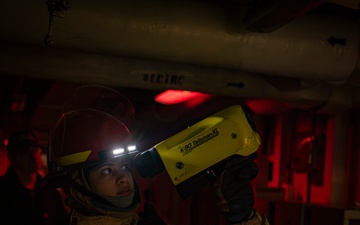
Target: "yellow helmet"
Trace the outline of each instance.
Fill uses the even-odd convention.
[[[128,127],[134,118],[134,108],[131,102],[124,96],[118,92],[110,88],[99,85],[85,85],[76,89],[69,99],[64,103],[60,117],[51,131],[49,136],[48,157],[48,161],[49,175],[60,175],[65,173],[74,168],[78,169],[87,167],[101,162],[108,159],[136,153],[136,149],[131,141],[131,133]]]

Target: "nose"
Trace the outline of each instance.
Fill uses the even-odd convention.
[[[116,183],[118,184],[122,184],[126,182],[127,182],[127,177],[125,173],[121,172],[120,171],[117,175],[117,178]]]

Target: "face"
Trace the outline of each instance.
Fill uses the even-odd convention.
[[[42,162],[41,149],[37,147],[30,147],[30,148],[25,151],[26,152],[9,154],[9,159],[10,159],[13,166],[16,170],[21,171],[25,173],[33,173],[37,171],[42,168]]]
[[[134,183],[133,178],[131,172],[131,165],[129,159],[122,159],[118,158],[107,161],[96,167],[91,169],[88,173],[86,177],[91,191],[99,195],[104,196],[129,196],[134,188]]]

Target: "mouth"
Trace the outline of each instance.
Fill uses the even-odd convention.
[[[132,193],[132,189],[128,188],[125,189],[120,191],[116,193],[116,195],[121,196],[128,196]]]

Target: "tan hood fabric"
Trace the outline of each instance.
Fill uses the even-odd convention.
[[[78,212],[74,211],[74,212],[71,217],[72,218],[71,225],[111,225],[115,224],[122,225],[133,225],[137,224],[138,218],[139,217],[135,214],[129,215],[122,218],[117,218],[110,216],[103,216],[105,215],[97,216],[86,216]],[[129,213],[124,213],[127,214]]]
[[[134,207],[129,210],[125,210],[120,208],[114,211],[114,207],[110,210],[109,210],[95,206],[90,196],[84,194],[72,185],[70,185],[64,189],[68,197],[66,201],[67,205],[74,210],[72,217],[72,224],[115,224],[113,223],[124,225],[129,224],[136,224],[138,220],[138,216],[136,211],[140,203],[136,203]],[[70,174],[70,178],[78,184],[88,190],[89,190],[89,187],[84,176],[82,168],[75,171]]]

